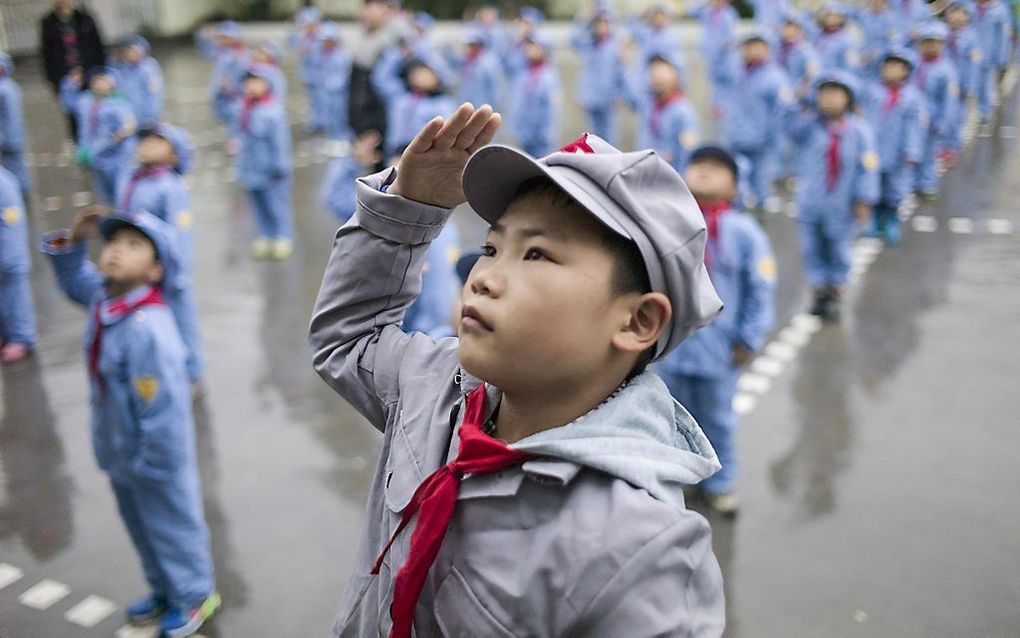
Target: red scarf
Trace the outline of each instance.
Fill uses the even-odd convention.
[[[390,638],[405,638],[410,637],[414,613],[427,574],[437,555],[456,506],[456,500],[463,474],[491,474],[522,463],[531,456],[515,451],[482,431],[485,414],[485,386],[481,385],[469,394],[465,403],[465,415],[459,431],[460,444],[456,458],[424,479],[403,511],[401,522],[378,558],[370,574],[377,575],[390,546],[417,512],[418,520],[412,534],[408,558],[397,574],[390,613],[393,621]]]
[[[664,110],[672,104],[683,98],[683,92],[676,90],[662,97],[657,97],[654,102],[652,111],[650,112],[649,124],[652,131],[655,136],[660,135],[661,118]]]
[[[704,202],[698,200],[698,204],[705,218],[707,230],[707,244],[705,250],[705,263],[707,268],[711,269],[712,260],[711,256],[713,251],[717,251],[718,243],[718,229],[720,216],[732,209],[730,201]]]
[[[120,203],[120,209],[125,212],[129,212],[131,199],[134,191],[138,183],[143,180],[158,177],[166,173],[170,170],[166,165],[160,164],[154,165],[142,166],[137,169],[132,175]]]
[[[829,140],[826,159],[826,182],[828,191],[832,192],[837,185],[841,170],[840,144],[842,135],[846,127],[845,121],[828,123]]]
[[[243,102],[240,117],[240,127],[243,132],[247,132],[250,120],[251,112],[255,106],[268,103],[273,100],[273,95],[268,92],[259,98],[250,98],[246,97]]]
[[[899,104],[902,87],[901,84],[892,85],[886,84],[887,92],[887,97],[882,109],[884,113],[888,113]]]
[[[102,318],[101,310],[105,300],[95,304],[93,316],[94,326],[94,334],[88,352],[88,368],[90,376],[97,384],[102,395],[105,391],[105,384],[99,373],[99,361],[103,332],[105,327]],[[106,311],[110,317],[121,318],[144,306],[151,305],[158,305],[164,303],[160,288],[156,286],[150,286],[146,294],[136,301],[128,302],[122,298],[110,300]]]
[[[545,59],[537,62],[529,63],[529,79],[527,87],[527,91],[529,94],[534,93],[538,85],[541,72],[545,66]]]

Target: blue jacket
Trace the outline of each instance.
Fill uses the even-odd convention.
[[[100,306],[100,320],[104,326],[98,360],[100,383],[91,379],[93,448],[99,466],[113,478],[122,481],[138,477],[160,480],[169,479],[182,470],[193,470],[196,464],[189,378],[185,370],[185,350],[172,312],[167,305],[147,305],[121,317],[107,311],[111,302],[104,289],[102,275],[88,259],[86,245],[80,242],[65,250],[53,249],[44,244],[43,249],[50,254],[60,288],[73,301],[89,309],[84,345],[87,357],[96,329],[96,305]],[[121,300],[136,301],[150,291],[147,285],[126,293]]]
[[[910,33],[913,28],[921,23],[931,19],[932,15],[925,0],[890,0],[890,11],[894,13],[898,21],[899,30],[906,38],[910,38]]]
[[[179,174],[166,165],[147,170],[143,167],[136,167],[124,173],[118,184],[116,206],[117,210],[121,212],[145,211],[157,217],[176,229],[177,235],[177,248],[179,252],[181,269],[181,284],[188,283],[193,268],[194,250],[193,215],[190,208],[190,194],[188,188]]]
[[[309,31],[311,32],[295,33],[289,39],[289,45],[297,51],[298,59],[298,75],[301,82],[306,85],[312,84],[316,77],[316,59],[321,46],[318,39],[318,31]]]
[[[844,116],[841,124],[842,132],[839,148],[839,160],[835,183],[831,189],[828,183],[828,152],[830,144],[829,123],[812,110],[795,116],[789,130],[791,139],[797,146],[795,153],[799,220],[806,223],[827,223],[839,228],[850,228],[854,225],[853,208],[854,203],[875,204],[879,195],[879,161],[871,128],[865,121],[854,115]]]
[[[434,241],[428,247],[425,267],[422,276],[421,292],[405,313],[402,329],[407,333],[422,332],[436,339],[456,335],[454,320],[459,321],[459,316],[455,319],[453,315],[455,304],[460,295],[462,285],[455,268],[460,255],[460,241],[456,226],[451,223],[445,225]]]
[[[248,190],[258,190],[267,188],[276,180],[289,176],[293,171],[292,148],[290,131],[285,110],[279,99],[274,95],[264,103],[254,105],[251,109],[246,127],[243,120],[244,102],[240,100],[235,109],[235,122],[241,142],[240,150],[236,158],[239,182]]]
[[[930,129],[937,137],[946,138],[951,134],[957,122],[957,110],[960,106],[959,97],[959,87],[953,62],[945,55],[941,55],[938,59],[930,61],[922,59],[913,75],[916,85],[926,98]]]
[[[238,81],[242,76],[248,61],[248,55],[245,50],[231,47],[217,49],[213,62],[212,72],[210,78],[210,90],[212,99],[221,103],[220,109],[230,108],[223,105],[228,105],[241,95],[241,88]]]
[[[571,44],[581,59],[581,66],[577,81],[577,99],[583,109],[610,109],[623,90],[623,64],[620,57],[620,41],[613,35],[600,42],[595,40],[587,23],[580,23],[575,25],[571,38]]]
[[[841,70],[856,73],[861,63],[860,53],[857,46],[846,27],[833,32],[821,32],[816,39],[815,46],[818,53],[824,70]]]
[[[789,2],[786,0],[751,0],[750,4],[752,5],[754,13],[754,20],[756,24],[770,29],[780,27],[783,15],[789,7]]]
[[[12,78],[4,76],[0,78],[0,153],[22,153],[25,149],[25,128],[22,107],[22,96],[20,87]]]
[[[123,64],[116,66],[120,73],[119,84],[119,89],[131,105],[141,127],[154,124],[159,121],[163,106],[164,94],[164,85],[162,71],[157,61],[150,56],[142,59],[138,64]]]
[[[0,166],[0,275],[30,272],[31,262],[28,251],[27,236],[28,230],[24,204],[19,183],[16,177],[6,169]]]
[[[558,138],[561,87],[559,77],[552,63],[546,62],[539,67],[527,70],[514,78],[511,94],[515,102],[511,112],[511,131],[522,146],[547,147],[551,150]]]
[[[689,100],[679,94],[667,100],[658,100],[649,94],[645,96],[638,108],[637,148],[641,149],[652,148],[681,175],[685,171],[690,153],[698,145],[700,134],[700,123],[697,113]]]
[[[733,348],[739,345],[754,351],[760,350],[774,321],[774,291],[776,267],[768,237],[750,215],[732,210],[721,214],[718,220],[718,237],[707,245],[709,272],[713,285],[724,304],[723,312],[711,323],[695,333],[664,358],[659,365],[659,372],[715,379],[731,378],[738,370],[732,359]]]
[[[400,55],[380,59],[372,73],[372,82],[376,90],[387,104],[388,116],[388,123],[384,145],[384,152],[391,155],[402,146],[408,144],[425,124],[438,115],[447,116],[455,110],[456,106],[448,95],[443,94],[427,95],[418,95],[410,92],[405,81],[401,76],[402,67],[407,62]],[[424,61],[439,76],[439,72],[435,70],[438,57],[430,55]]]
[[[993,0],[984,5],[983,11],[979,2],[975,4],[972,17],[972,28],[976,31],[977,41],[983,52],[983,63],[1000,69],[1005,68],[1009,61],[1012,49],[1011,32],[1011,22],[1008,8],[999,0]]]
[[[721,94],[716,103],[721,112],[721,132],[723,140],[736,151],[757,151],[776,142],[793,101],[793,95],[784,71],[777,64],[769,61],[750,69],[745,65],[732,65],[732,73],[720,86]]]
[[[672,28],[668,26],[660,29],[654,29],[642,23],[641,27],[634,32],[633,37],[640,47],[640,63],[645,66],[652,57],[660,57],[672,61],[680,67],[685,67],[682,44],[678,36]]]
[[[465,56],[460,59],[457,66],[460,70],[460,77],[457,92],[457,98],[459,102],[470,102],[476,105],[490,104],[496,111],[503,105],[504,82],[503,69],[497,57],[488,49],[483,49],[479,56],[473,59]]]
[[[131,106],[122,95],[114,93],[98,100],[90,91],[81,95],[78,104],[78,147],[87,149],[91,157],[91,165],[98,169],[107,170],[123,168],[129,163],[134,152],[135,144],[134,130],[136,125],[136,120]],[[127,130],[132,134],[120,140],[115,140],[115,134]]]
[[[946,44],[945,51],[953,62],[957,75],[962,100],[971,95],[976,94],[980,68],[982,64],[984,55],[973,28],[968,26],[955,31],[951,29]]]
[[[867,121],[874,132],[880,132],[875,136],[881,172],[886,173],[893,173],[903,169],[905,162],[920,163],[924,150],[924,144],[928,128],[928,119],[925,98],[909,80],[901,88],[896,104],[892,104],[890,89],[884,83],[877,81],[870,83],[865,89],[859,100]]]
[[[733,43],[734,29],[739,20],[739,16],[734,8],[728,4],[723,7],[715,7],[709,2],[695,10],[694,15],[702,25],[702,32],[700,49],[706,64],[710,67],[724,62]]]
[[[908,38],[908,33],[902,29],[900,16],[891,9],[882,12],[866,9],[855,12],[855,18],[864,36],[861,54],[861,64],[873,71],[877,70],[879,59],[887,50],[894,46],[907,44]]]
[[[81,81],[77,81],[74,77],[68,74],[60,81],[59,96],[59,102],[63,112],[77,114],[78,105],[82,95],[83,89]]]
[[[799,96],[805,96],[816,75],[822,71],[821,63],[817,52],[812,44],[805,40],[791,44],[781,43],[777,50],[776,61],[785,71],[790,82],[796,87],[796,91]]]
[[[348,128],[348,97],[352,56],[341,48],[337,47],[331,50],[322,49],[317,59],[316,71],[311,83],[312,89],[316,94],[321,103],[328,106],[329,127],[335,131],[341,131]],[[286,95],[277,91],[275,95]]]

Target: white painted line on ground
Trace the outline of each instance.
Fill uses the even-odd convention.
[[[83,627],[93,627],[104,620],[112,614],[117,608],[116,604],[105,598],[94,595],[90,595],[65,613],[64,618],[70,622]]]
[[[938,221],[933,217],[925,215],[916,215],[911,219],[913,230],[920,232],[934,232],[938,227]]]
[[[986,224],[987,232],[991,234],[995,234],[999,235],[1010,234],[1013,232],[1013,223],[1007,219],[989,219]]]
[[[21,569],[5,563],[0,563],[0,590],[23,578],[23,572]]]
[[[948,219],[948,228],[952,233],[959,234],[972,234],[974,229],[974,224],[973,220],[969,218],[956,217]]]
[[[813,333],[806,332],[791,326],[783,329],[778,335],[779,340],[798,348],[805,346],[809,343]]]
[[[772,377],[778,377],[783,371],[784,367],[783,363],[767,356],[759,356],[750,364],[750,370],[756,373]]]
[[[115,638],[156,638],[159,629],[155,626],[136,626],[128,624],[121,627],[115,632]]]
[[[789,362],[797,357],[798,348],[790,344],[778,341],[773,341],[765,347],[764,351],[766,355],[782,362]]]
[[[56,196],[49,196],[44,201],[44,212],[51,212],[60,210],[61,206],[61,198]]]
[[[812,334],[818,332],[822,327],[822,321],[818,316],[802,313],[791,318],[790,322],[790,326],[799,330]]]
[[[757,404],[757,397],[749,394],[739,393],[734,396],[732,404],[734,412],[739,416],[744,416],[753,411]]]
[[[77,207],[85,207],[92,203],[92,193],[85,191],[81,191],[73,194],[71,200],[72,206]]]
[[[746,393],[759,395],[764,394],[768,391],[771,386],[771,378],[763,375],[752,372],[746,372],[738,378],[737,387],[738,391]]]
[[[46,610],[55,603],[67,596],[70,591],[69,587],[62,583],[48,579],[44,579],[34,586],[19,596],[19,602],[26,606],[40,610]]]

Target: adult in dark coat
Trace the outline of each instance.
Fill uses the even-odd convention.
[[[55,94],[59,97],[61,79],[73,68],[80,66],[87,70],[105,64],[105,52],[100,31],[96,23],[87,11],[77,8],[75,0],[54,0],[53,10],[42,18],[40,31],[41,37],[41,49],[47,79],[51,85]],[[67,117],[72,137],[77,140],[77,124],[75,115],[72,111]]]

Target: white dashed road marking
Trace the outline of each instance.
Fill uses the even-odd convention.
[[[93,627],[111,615],[118,607],[110,600],[94,595],[90,595],[65,613],[64,618],[70,622],[83,627]]]
[[[0,563],[0,590],[23,578],[23,571],[16,567],[5,563]]]
[[[26,606],[40,610],[45,610],[68,595],[70,588],[66,585],[62,583],[48,579],[44,579],[34,586],[19,596],[19,602]]]

